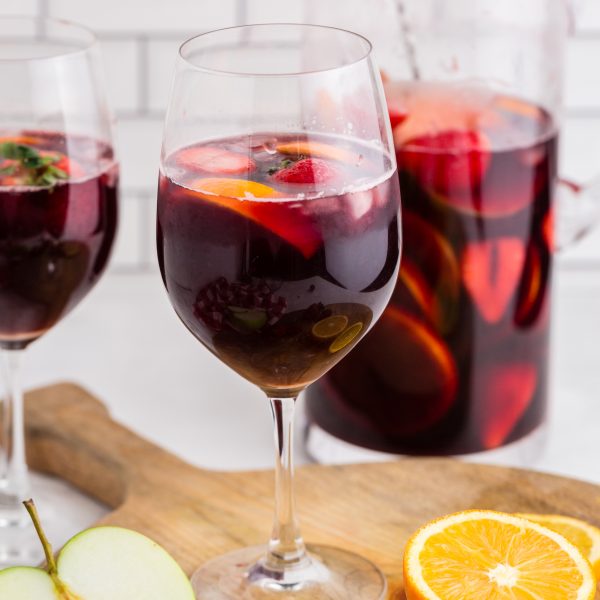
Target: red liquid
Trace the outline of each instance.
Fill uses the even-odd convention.
[[[56,165],[67,169],[69,177],[51,186],[31,186],[23,172],[0,176],[0,346],[10,348],[23,347],[47,331],[85,296],[97,281],[106,266],[115,236],[117,219],[117,168],[110,148],[91,139],[37,131],[16,133],[1,132],[0,143],[11,141],[44,152],[50,152],[60,160]],[[0,157],[0,167],[5,167],[10,163]]]
[[[260,135],[221,140],[184,148],[168,157],[160,179],[158,201],[158,255],[163,279],[174,309],[190,331],[218,357],[250,381],[273,393],[293,395],[323,374],[355,345],[383,310],[394,288],[399,258],[398,183],[389,159],[372,147],[360,146],[338,138]]]
[[[550,118],[542,109],[512,98],[430,85],[389,88],[388,92],[403,201],[404,254],[398,280],[390,306],[356,351],[307,392],[307,408],[310,419],[332,435],[359,446],[392,453],[445,454],[478,452],[518,440],[542,424],[547,404],[549,318],[552,263],[552,194],[556,173],[556,134]]]

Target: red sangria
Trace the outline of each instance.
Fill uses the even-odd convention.
[[[307,410],[312,424],[346,442],[374,450],[402,454],[462,454],[492,449],[523,438],[541,425],[546,409],[548,364],[550,292],[552,269],[552,198],[556,175],[557,129],[546,110],[519,99],[476,88],[447,84],[399,83],[387,85],[388,104],[393,130],[403,202],[404,254],[392,301],[378,323],[351,355],[307,391]]]
[[[118,172],[111,147],[93,139],[42,131],[20,131],[16,132],[0,132],[0,346],[7,348],[21,348],[42,335],[82,299],[96,282],[106,266],[115,235],[117,219],[117,186]]]
[[[164,160],[159,185],[158,210],[158,256],[163,279],[174,308],[188,329],[227,365],[264,390],[292,396],[322,375],[352,349],[382,312],[395,286],[400,248],[399,221],[399,187],[392,160],[378,148],[339,137],[300,134],[257,134],[192,145],[175,151]]]

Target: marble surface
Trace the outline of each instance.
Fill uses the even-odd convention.
[[[157,272],[144,274],[108,274],[88,298],[62,323],[31,347],[26,358],[25,372],[27,388],[62,380],[77,381],[106,402],[115,418],[141,434],[198,466],[228,470],[268,468],[272,465],[272,436],[269,408],[261,393],[232,372],[202,347],[182,326],[170,306]],[[531,467],[600,483],[600,466],[595,449],[600,438],[600,355],[597,346],[600,329],[600,271],[559,268],[555,287],[551,416],[545,448]],[[57,547],[78,530],[87,526],[104,514],[105,508],[60,482],[52,481],[52,495],[61,499],[64,518],[50,528]],[[309,460],[298,441],[298,464]]]

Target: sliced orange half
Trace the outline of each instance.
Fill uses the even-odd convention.
[[[590,562],[597,578],[600,578],[600,529],[584,521],[575,518],[559,515],[518,514],[522,517],[540,524],[562,535],[579,548],[582,553]]]
[[[276,146],[276,149],[280,154],[310,157],[315,157],[335,160],[349,164],[356,164],[360,158],[358,154],[344,148],[317,141],[295,141],[297,142],[281,143]]]
[[[313,218],[303,210],[298,204],[284,201],[278,202],[277,198],[282,196],[275,189],[261,183],[243,179],[217,178],[201,178],[193,181],[190,187],[194,190],[195,195],[206,201],[237,213],[269,230],[299,250],[308,259],[314,254],[321,244],[320,232]],[[270,197],[273,201],[264,201]]]
[[[404,557],[404,575],[407,600],[593,600],[596,589],[596,580],[590,563],[574,545],[561,535],[539,524],[520,517],[488,510],[474,510],[449,515],[424,526],[409,540]]]

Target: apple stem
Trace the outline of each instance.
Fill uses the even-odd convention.
[[[48,573],[52,576],[56,576],[58,572],[56,562],[50,542],[48,540],[42,527],[40,518],[37,509],[33,500],[31,499],[23,502],[26,509],[30,516],[39,538],[43,548],[47,563]]]

